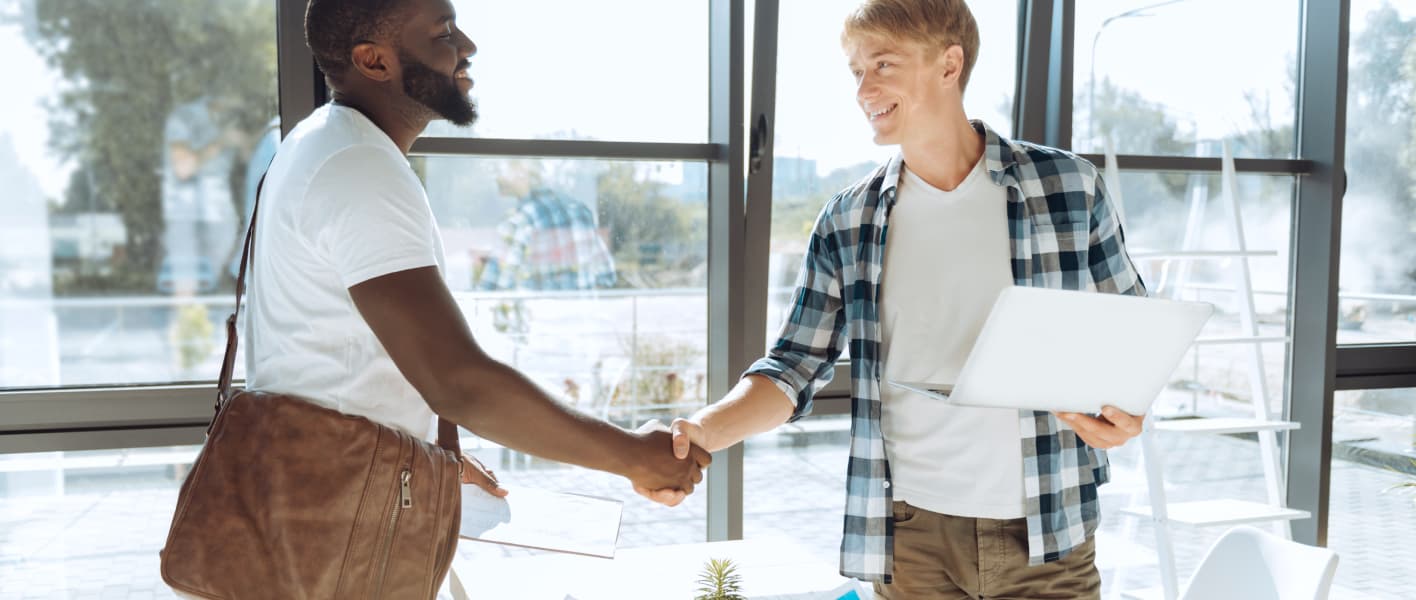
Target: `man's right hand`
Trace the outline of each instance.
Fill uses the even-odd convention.
[[[697,446],[688,447],[680,457],[676,445],[672,453],[664,451],[665,447],[675,443],[671,432],[658,421],[649,421],[635,431],[637,461],[627,475],[636,491],[647,498],[668,506],[677,506],[703,480],[702,470],[712,462],[711,454]]]
[[[683,459],[689,456],[691,447],[707,447],[705,429],[697,422],[682,418],[676,418],[670,427],[674,455],[678,458]]]

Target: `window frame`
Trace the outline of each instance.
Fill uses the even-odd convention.
[[[709,50],[708,143],[678,143],[423,137],[414,144],[413,155],[703,161],[708,164],[708,386],[710,399],[725,393],[766,344],[767,248],[770,239],[771,179],[779,0],[705,0]],[[1334,390],[1416,386],[1416,344],[1336,345],[1336,297],[1344,171],[1348,28],[1351,2],[1302,1],[1300,16],[1297,159],[1236,159],[1238,172],[1296,176],[1289,327],[1291,349],[1285,376],[1286,417],[1302,423],[1285,447],[1289,505],[1311,511],[1315,518],[1293,523],[1296,540],[1319,544],[1325,542]],[[197,384],[0,390],[0,453],[115,448],[201,443],[213,407],[214,381]],[[1015,77],[1013,137],[1067,149],[1071,143],[1075,0],[1019,0],[1018,59]],[[283,134],[323,102],[328,93],[303,39],[304,0],[276,0],[279,104]],[[721,452],[708,476],[708,538],[714,540],[742,537],[742,445]],[[1219,173],[1219,158],[1119,155],[1121,170]],[[848,365],[840,363],[814,414],[850,413]],[[747,108],[747,35],[753,35],[751,108]],[[746,26],[749,7],[754,11],[752,32]],[[1082,156],[1100,164],[1100,155]]]

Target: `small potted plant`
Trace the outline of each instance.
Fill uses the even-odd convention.
[[[747,600],[740,592],[741,577],[735,564],[729,559],[710,559],[705,565],[697,581],[699,585],[698,594],[694,600]]]

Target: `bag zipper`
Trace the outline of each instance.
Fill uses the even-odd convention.
[[[400,516],[403,511],[412,508],[411,479],[411,469],[408,465],[401,471],[399,501],[393,508],[390,514],[389,523],[380,553],[379,575],[373,598],[381,598],[383,586],[391,556],[392,544]]]

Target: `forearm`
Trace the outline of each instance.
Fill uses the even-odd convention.
[[[616,426],[587,416],[552,399],[536,385],[517,371],[497,361],[487,359],[484,364],[464,370],[439,392],[442,397],[433,404],[440,415],[487,440],[543,458],[629,477],[631,468],[627,458],[634,454],[634,439],[630,433]]]
[[[758,375],[751,375],[744,378],[721,400],[698,411],[689,419],[700,425],[704,432],[703,448],[712,453],[731,446],[751,436],[771,430],[786,422],[793,414],[795,405],[793,400],[787,396],[769,378]]]

